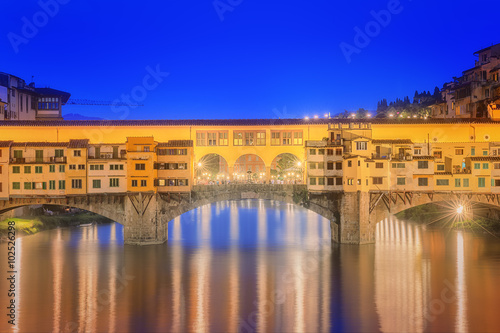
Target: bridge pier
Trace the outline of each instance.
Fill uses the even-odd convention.
[[[344,193],[341,199],[340,210],[340,223],[338,232],[334,229],[338,228],[335,222],[331,222],[332,231],[332,240],[345,244],[369,244],[375,242],[375,235],[376,221],[374,221],[374,216],[371,216],[369,209],[370,205],[370,194],[366,192],[357,191],[359,192],[344,192]]]
[[[161,214],[159,214],[157,198],[156,194],[146,194],[140,193],[137,195],[129,195],[125,207],[124,244],[135,245],[148,245],[161,244],[167,241],[168,237],[168,220]]]

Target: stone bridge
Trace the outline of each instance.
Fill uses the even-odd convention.
[[[106,194],[92,194],[75,196],[53,197],[34,196],[30,197],[14,198],[0,202],[0,214],[12,209],[24,206],[38,204],[46,204],[76,207],[99,214],[124,225],[124,235],[125,243],[143,245],[164,243],[168,238],[168,222],[184,213],[201,206],[219,201],[249,199],[258,199],[273,200],[300,205],[328,219],[331,225],[332,241],[351,244],[365,244],[374,242],[376,224],[388,216],[412,207],[439,201],[461,200],[474,201],[496,206],[500,206],[500,194],[465,194],[441,192],[430,193],[422,192],[334,192],[321,193],[308,192],[306,185],[242,184],[244,185],[213,185],[209,186],[197,185],[189,193],[155,193],[151,192]]]

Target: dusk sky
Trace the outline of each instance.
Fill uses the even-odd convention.
[[[1,71],[18,76],[29,82],[34,75],[37,87],[47,86],[72,93],[72,98],[114,101],[134,92],[144,106],[116,112],[109,106],[66,106],[63,112],[110,119],[253,118],[299,117],[355,110],[359,108],[374,109],[381,98],[412,97],[415,90],[432,90],[474,65],[474,51],[500,42],[500,33],[496,17],[500,9],[499,0],[480,1],[425,0],[379,1],[287,1],[273,2],[260,0],[180,1],[99,1],[59,0],[57,9],[52,5],[57,2],[41,0],[48,3],[52,16],[41,13],[43,9],[37,1],[10,1],[3,3],[3,30],[0,47]],[[356,27],[364,31],[368,27],[372,27],[370,40],[356,46]],[[392,14],[378,17],[385,26],[374,25],[373,12],[378,13],[383,10]],[[340,44],[356,47],[356,51],[346,58]],[[157,76],[158,82],[147,74],[158,69],[170,74]],[[35,23],[35,30],[25,27]]]

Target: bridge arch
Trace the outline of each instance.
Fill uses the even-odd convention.
[[[267,179],[267,173],[268,167],[260,156],[254,153],[247,153],[239,156],[233,165],[233,180],[238,182],[245,183],[245,182],[262,183]]]
[[[204,155],[196,162],[195,167],[195,178],[197,184],[206,184],[212,182],[223,182],[227,181],[230,176],[230,170],[229,165],[226,159],[222,156],[216,153],[209,153]]]
[[[294,183],[298,183],[303,182],[304,178],[304,167],[303,162],[299,157],[292,153],[285,152],[277,155],[273,160],[271,164],[270,175],[272,180],[286,181],[290,181]]]

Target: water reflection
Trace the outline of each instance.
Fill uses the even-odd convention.
[[[297,332],[318,331],[413,332],[436,331],[497,331],[500,324],[497,308],[500,303],[500,246],[496,240],[460,232],[432,230],[392,218],[379,222],[376,232],[376,244],[363,246],[331,246],[329,222],[315,214],[296,206],[271,201],[243,200],[217,203],[194,210],[169,223],[169,242],[161,246],[136,247],[123,245],[123,228],[118,224],[53,230],[17,240],[17,261],[20,266],[16,297],[18,325],[12,329],[5,321],[0,323],[0,331],[99,331],[114,332],[137,331],[228,331],[232,332],[277,331]],[[0,304],[7,304],[6,292],[0,292]],[[6,272],[6,255],[0,263],[1,271]],[[1,253],[6,253],[6,244],[0,244]]]

